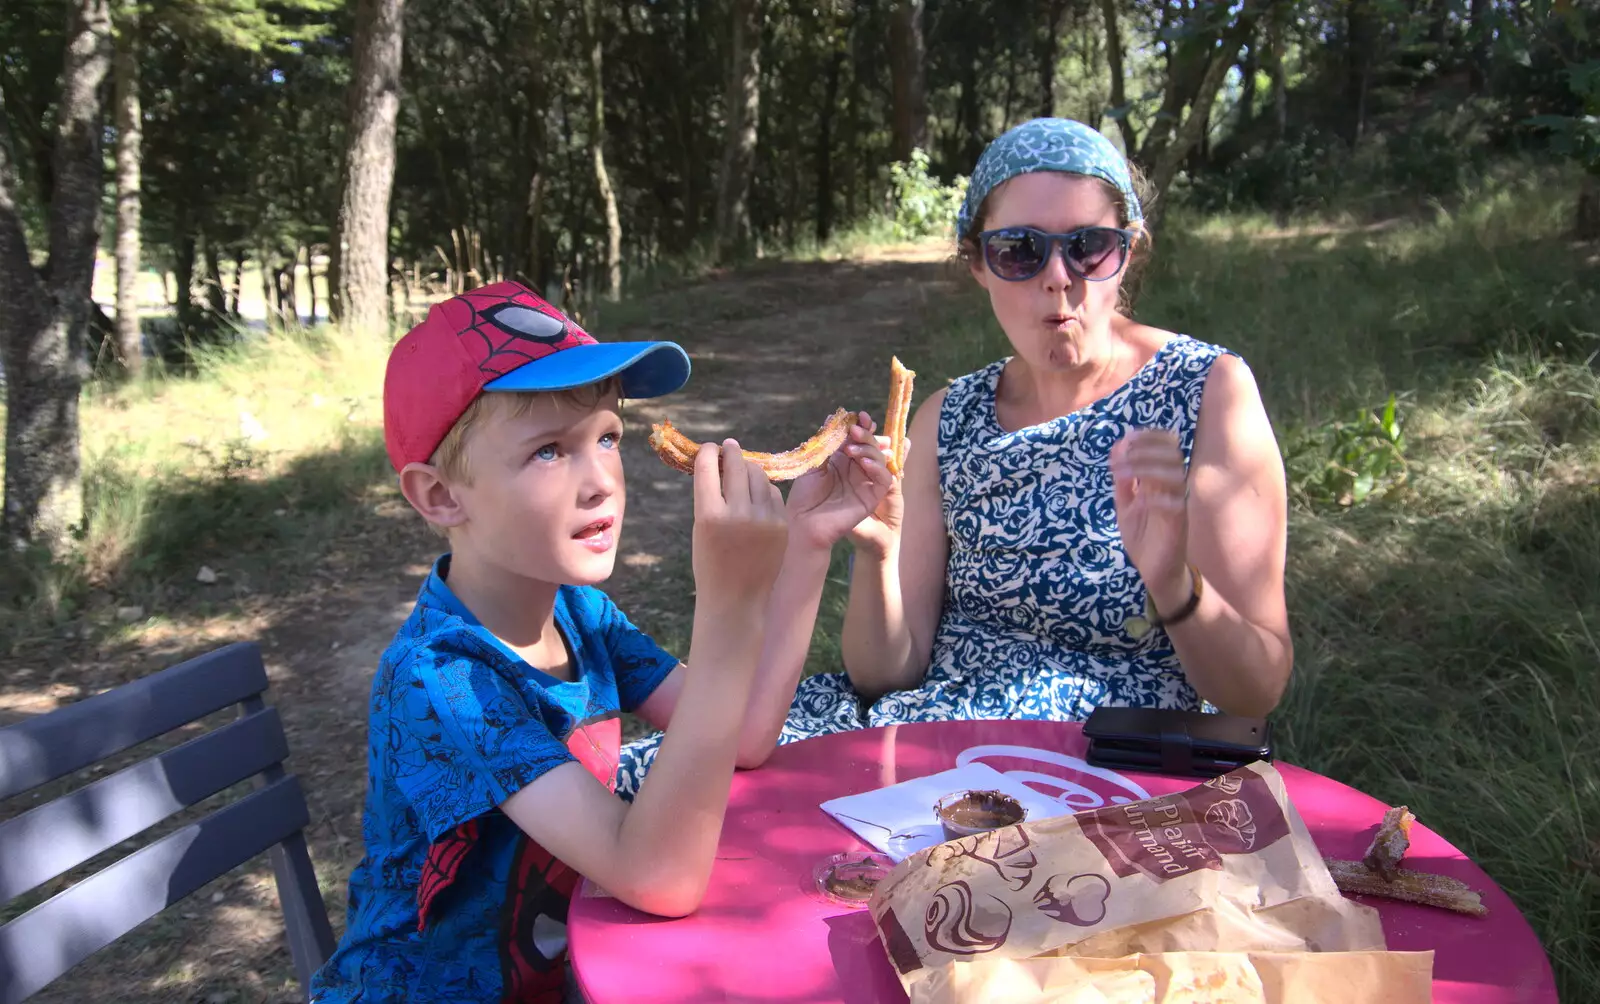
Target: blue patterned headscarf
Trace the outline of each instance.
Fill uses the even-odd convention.
[[[1085,175],[1101,179],[1118,189],[1124,199],[1130,223],[1142,220],[1143,214],[1125,158],[1103,134],[1080,122],[1059,118],[1037,118],[1018,125],[997,138],[986,148],[972,174],[957,221],[957,236],[966,236],[984,200],[995,187],[1015,176],[1038,171],[1053,171]]]

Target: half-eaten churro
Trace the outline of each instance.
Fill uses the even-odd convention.
[[[1344,893],[1377,896],[1446,909],[1474,916],[1485,916],[1488,911],[1481,901],[1480,894],[1458,880],[1447,876],[1401,868],[1397,869],[1393,879],[1386,879],[1363,862],[1326,859],[1326,863],[1337,887]]]
[[[793,480],[826,462],[844,443],[850,427],[857,419],[843,408],[834,412],[815,434],[796,448],[776,454],[741,450],[744,459],[760,467],[772,482]],[[680,472],[692,474],[700,445],[675,428],[669,420],[653,425],[649,443],[664,463]]]
[[[1387,809],[1362,861],[1324,859],[1337,887],[1344,893],[1378,896],[1437,907],[1475,916],[1483,916],[1488,912],[1478,893],[1457,879],[1442,875],[1405,869],[1402,860],[1410,845],[1410,833],[1416,818],[1405,805]]]

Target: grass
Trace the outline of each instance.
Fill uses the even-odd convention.
[[[1281,226],[1252,216],[1169,219],[1137,312],[1142,319],[1234,348],[1251,364],[1285,450],[1323,446],[1330,424],[1397,398],[1405,463],[1378,472],[1387,483],[1362,505],[1342,505],[1321,479],[1328,456],[1294,484],[1287,586],[1297,654],[1293,684],[1277,716],[1282,757],[1414,810],[1423,822],[1464,850],[1507,890],[1539,934],[1552,960],[1563,1000],[1600,1001],[1600,734],[1600,335],[1600,277],[1591,248],[1576,248],[1561,237],[1572,184],[1536,175],[1479,194],[1463,212],[1373,229]],[[985,301],[973,295],[926,318],[928,338],[915,363],[922,394],[1009,351]],[[844,600],[843,570],[836,567],[813,653],[813,666],[834,659]]]
[[[389,480],[381,433],[381,384],[388,343],[331,337],[329,329],[287,331],[198,352],[194,367],[181,373],[155,365],[134,382],[90,384],[80,404],[86,515],[80,550],[69,562],[27,564],[19,601],[0,607],[0,650],[11,648],[91,609],[95,623],[112,623],[114,612],[152,617],[165,607],[206,603],[275,589],[316,562],[353,525],[359,509],[401,504]],[[212,567],[219,580],[209,586],[197,582],[202,567]]]

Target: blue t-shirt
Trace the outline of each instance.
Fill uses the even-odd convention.
[[[596,588],[562,586],[554,615],[571,655],[573,681],[562,681],[531,667],[483,627],[446,585],[449,555],[443,556],[423,585],[415,608],[383,655],[371,690],[367,785],[363,818],[364,855],[350,877],[346,930],[332,957],[311,979],[312,1004],[376,1001],[438,1002],[559,1001],[563,980],[566,910],[577,875],[522,833],[496,806],[557,765],[578,761],[614,789],[622,710],[637,709],[677,664]]]

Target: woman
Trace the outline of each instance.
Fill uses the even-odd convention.
[[[1122,290],[1151,243],[1134,177],[1124,158],[1100,133],[1070,119],[1036,119],[1012,129],[988,146],[974,172],[958,220],[958,254],[987,295],[1014,354],[956,380],[923,403],[911,422],[906,470],[877,511],[850,534],[856,549],[841,647],[846,672],[802,680],[780,742],[867,726],[931,720],[1016,718],[1081,720],[1100,704],[1201,709],[1260,716],[1277,706],[1290,674],[1293,655],[1283,590],[1287,504],[1281,457],[1253,377],[1242,360],[1224,348],[1136,322],[1123,309]],[[635,778],[646,756],[628,759]]]

